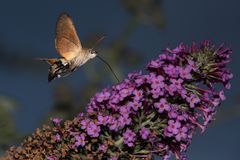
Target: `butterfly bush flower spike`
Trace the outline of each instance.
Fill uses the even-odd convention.
[[[60,159],[101,159],[105,160],[136,159],[152,159],[156,155],[162,157],[162,159],[167,160],[172,156],[179,160],[187,160],[185,153],[192,140],[193,136],[199,130],[204,132],[210,122],[214,119],[217,108],[224,99],[225,101],[224,89],[230,89],[230,80],[233,76],[226,66],[230,61],[231,50],[221,45],[217,47],[213,45],[207,40],[198,45],[194,43],[189,46],[182,44],[173,49],[167,48],[156,59],[149,62],[146,67],[146,72],[130,73],[127,78],[120,83],[109,88],[107,88],[93,96],[87,106],[87,113],[78,115],[74,119],[63,122],[59,119],[52,119],[54,126],[45,126],[41,129],[38,129],[18,147],[11,147],[8,151],[7,157],[10,159],[47,159],[51,160]]]

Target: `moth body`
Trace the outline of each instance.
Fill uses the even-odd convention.
[[[71,59],[72,60],[67,60],[64,58],[60,58],[56,60],[56,62],[50,65],[48,76],[48,82],[51,82],[52,80],[67,76],[73,72],[84,64],[89,60],[97,56],[96,51],[95,51],[91,49],[85,49],[80,52],[86,52],[78,55],[84,55],[82,56],[77,56]]]

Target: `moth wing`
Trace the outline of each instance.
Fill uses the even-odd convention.
[[[46,61],[49,65],[52,65],[57,61],[59,60],[56,58],[37,58],[36,60]]]
[[[82,46],[79,38],[78,37],[77,33],[75,28],[71,17],[66,13],[62,13],[59,17],[57,21],[56,28],[55,47],[59,54],[67,60],[70,60],[78,55],[82,49]]]

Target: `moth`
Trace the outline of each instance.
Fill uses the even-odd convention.
[[[116,79],[119,81],[112,69],[110,65],[103,59],[98,55],[97,56],[97,51],[92,48],[83,48],[82,46],[73,22],[72,18],[66,13],[62,13],[58,18],[56,26],[55,48],[60,55],[60,58],[39,58],[39,60],[42,60],[47,62],[50,66],[48,74],[48,82],[51,82],[52,80],[67,76],[73,72],[88,61],[89,60],[94,58],[97,57],[101,60],[106,64],[107,64],[110,69],[113,73]]]

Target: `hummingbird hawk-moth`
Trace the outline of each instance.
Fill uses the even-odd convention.
[[[79,38],[71,17],[66,13],[62,13],[59,17],[57,21],[56,28],[55,47],[58,53],[59,53],[61,57],[59,58],[41,58],[38,60],[43,60],[47,62],[50,66],[48,76],[48,82],[51,82],[52,80],[60,78],[68,75],[84,64],[89,60],[95,58],[96,56],[105,63],[107,64],[110,69],[113,73],[116,79],[119,81],[109,64],[103,59],[99,56],[97,55],[97,51],[96,51],[92,48],[83,48],[81,44],[81,42]]]

